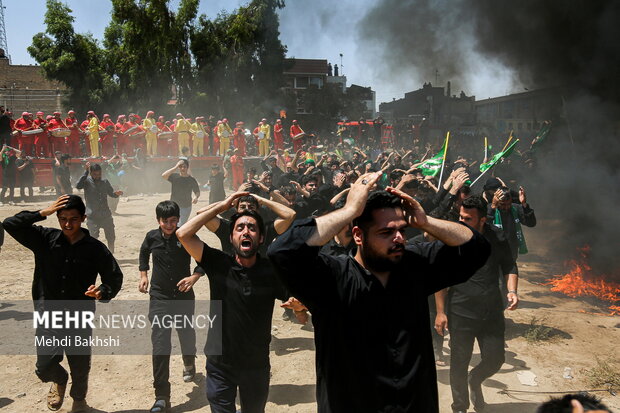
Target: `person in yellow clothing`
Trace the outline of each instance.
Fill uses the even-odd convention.
[[[220,155],[223,156],[226,154],[230,146],[230,140],[233,134],[232,130],[228,124],[228,119],[224,118],[221,123],[218,127],[218,134],[220,138]]]
[[[263,156],[263,157],[268,155],[270,151],[271,130],[271,126],[264,117],[261,122],[263,122],[259,129],[259,156]]]
[[[195,122],[191,126],[191,131],[194,136],[193,139],[193,156],[204,156],[204,139],[206,135],[206,132],[203,125],[204,117],[200,116],[195,119]]]
[[[185,119],[181,113],[177,113],[176,117],[177,117],[175,129],[178,139],[178,145],[179,155],[182,155],[182,151],[183,147],[189,148],[189,142],[191,127],[191,123]]]
[[[100,157],[99,146],[99,138],[100,140],[99,131],[99,121],[94,111],[90,111],[86,114],[89,121],[88,128],[89,133],[88,137],[90,145],[91,151],[91,157]]]
[[[143,119],[142,126],[145,131],[146,149],[146,154],[150,156],[155,156],[157,153],[157,134],[159,130],[156,124],[156,121],[154,117],[155,113],[152,111],[148,111],[146,117]]]

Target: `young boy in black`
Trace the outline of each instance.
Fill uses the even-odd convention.
[[[140,249],[139,264],[140,275],[139,292],[150,294],[149,318],[153,321],[155,317],[160,318],[165,315],[186,315],[190,317],[194,314],[194,294],[192,287],[204,273],[201,267],[196,267],[190,276],[190,263],[191,257],[178,240],[176,234],[180,217],[180,209],[176,203],[168,200],[160,202],[156,207],[156,216],[159,227],[148,232]],[[153,349],[152,357],[155,395],[156,401],[150,412],[167,412],[170,408],[170,395],[169,368],[171,348],[171,329],[159,326],[153,322],[151,338]],[[179,338],[184,362],[183,378],[185,382],[191,381],[195,374],[196,338],[195,331],[190,328],[176,329]],[[148,272],[149,268],[149,258],[152,253],[153,259],[153,271],[149,290]]]

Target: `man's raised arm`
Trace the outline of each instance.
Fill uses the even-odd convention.
[[[191,256],[199,263],[202,259],[204,243],[198,238],[197,233],[203,225],[212,220],[219,214],[231,208],[235,200],[242,196],[248,195],[248,192],[236,192],[227,198],[202,212],[187,222],[177,230],[176,235],[179,240]]]
[[[263,205],[265,206],[275,213],[278,217],[274,222],[274,227],[278,235],[284,233],[290,226],[294,220],[297,213],[292,209],[282,204],[259,196],[254,194],[250,194],[258,201],[259,205]]]

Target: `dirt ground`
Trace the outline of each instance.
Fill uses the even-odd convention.
[[[592,388],[586,383],[583,369],[594,366],[596,357],[619,359],[620,318],[593,314],[606,310],[603,306],[553,293],[538,283],[563,270],[562,263],[549,261],[549,246],[546,242],[554,223],[541,219],[535,229],[525,229],[531,253],[520,260],[520,309],[507,313],[506,346],[506,361],[500,372],[485,382],[483,388],[490,412],[514,413],[533,412],[536,406],[549,396],[537,392],[573,392]],[[272,376],[267,412],[316,412],[315,393],[314,346],[312,328],[282,321],[282,310],[274,306],[271,353]],[[149,356],[94,356],[87,399],[93,412],[128,413],[147,412],[153,401],[151,361]],[[117,232],[116,257],[125,275],[124,285],[116,300],[147,299],[138,290],[138,254],[140,245],[147,230],[155,228],[154,207],[156,203],[167,198],[167,194],[125,197],[120,202],[115,220]],[[35,356],[0,356],[0,412],[47,412],[45,398],[49,385],[40,382],[34,373]],[[31,252],[18,244],[7,234],[0,256],[2,267],[0,271],[0,301],[29,299],[34,263]],[[174,412],[210,412],[205,395],[204,354],[198,358],[199,373],[195,383],[184,383],[181,378],[182,364],[180,356],[173,356],[171,363],[172,403]],[[541,344],[530,344],[522,337],[534,315],[554,331],[555,339]],[[438,385],[442,412],[450,413],[449,367],[438,367]],[[43,202],[0,207],[0,219],[24,209],[39,210],[50,202],[49,198]],[[516,375],[524,370],[536,374],[538,386],[523,386]],[[597,393],[610,408],[620,412],[620,398],[604,392]],[[195,287],[197,299],[208,299],[208,281],[204,277]],[[220,245],[214,235],[203,229],[198,235],[210,245]],[[573,379],[563,379],[565,367],[571,367]],[[57,227],[56,219],[49,219],[41,224]],[[71,400],[67,397],[62,411],[69,411]],[[477,348],[472,361],[473,366],[479,359]],[[205,205],[206,195],[197,207]],[[449,352],[446,341],[444,351]]]

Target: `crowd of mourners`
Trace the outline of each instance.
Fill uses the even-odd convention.
[[[520,177],[533,164],[527,156],[519,156],[481,174],[470,140],[456,138],[448,148],[444,170],[429,175],[423,163],[440,149],[441,141],[425,142],[416,137],[397,150],[395,141],[371,133],[343,134],[324,139],[299,130],[277,145],[260,146],[260,168],[246,167],[247,153],[235,141],[223,151],[223,163],[211,166],[208,182],[198,183],[192,172],[193,154],[185,144],[175,165],[161,172],[161,179],[170,183],[170,198],[154,206],[158,226],[147,232],[140,248],[138,290],[150,296],[150,317],[160,314],[193,314],[194,288],[205,288],[200,279],[207,276],[211,300],[222,300],[222,354],[209,353],[213,342],[206,343],[206,393],[212,413],[235,413],[238,390],[242,413],[264,412],[268,397],[270,374],[269,348],[274,300],[281,300],[285,318],[298,323],[312,323],[315,332],[318,412],[439,412],[435,365],[449,365],[453,412],[484,411],[487,407],[482,388],[483,381],[498,372],[505,360],[504,311],[518,309],[518,256],[528,252],[524,227],[535,227],[537,219]],[[112,299],[123,287],[123,275],[114,256],[116,199],[124,194],[116,180],[128,161],[117,153],[105,160],[90,159],[78,180],[73,182],[62,155],[56,161],[58,199],[41,211],[23,211],[4,220],[5,231],[36,254],[33,300],[37,306],[48,300]],[[85,411],[91,355],[74,355],[69,348],[59,348],[54,356],[38,354],[35,373],[43,381],[52,383],[46,402],[51,411],[62,407],[69,375],[61,365],[63,351],[68,358],[72,379],[73,412]],[[159,327],[152,330],[154,403],[150,412],[171,411],[170,364],[171,330]],[[189,382],[196,376],[196,331],[178,330],[183,356],[183,380]],[[594,406],[607,411],[596,399],[578,396],[550,401],[538,411],[551,412]],[[204,227],[218,237],[220,245],[209,245],[197,236]],[[34,225],[56,213],[61,229]],[[475,341],[480,348],[480,361],[469,369]],[[201,190],[207,186],[210,199],[199,207]],[[98,241],[100,230],[104,230],[107,246]],[[450,332],[449,358],[444,337]],[[132,167],[143,168],[137,156]],[[84,201],[72,191],[83,190]],[[173,306],[162,304],[168,301],[180,302]],[[80,227],[85,220],[88,231]]]

